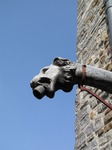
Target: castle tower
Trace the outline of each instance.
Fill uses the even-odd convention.
[[[109,23],[107,15],[106,6],[106,2],[109,0],[78,0],[78,5],[77,26],[77,62],[84,64],[106,69],[107,70],[112,71],[112,66],[111,41],[110,37]],[[111,150],[112,148],[112,111],[109,109],[107,107],[94,97],[86,92],[81,92],[79,88],[78,87],[76,92],[75,111],[76,115],[75,128],[75,150]],[[107,93],[98,89],[93,88],[91,87],[87,87],[90,89],[94,92],[96,93],[109,103],[112,105],[112,94]]]

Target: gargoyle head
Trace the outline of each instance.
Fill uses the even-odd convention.
[[[61,58],[55,58],[53,62],[54,63],[47,67],[45,67],[43,68],[38,75],[35,76],[32,80],[30,84],[33,91],[34,96],[39,99],[46,95],[50,98],[53,98],[56,91],[60,89],[61,89],[66,92],[68,92],[72,90],[74,83],[74,78],[75,72],[74,63],[71,61],[67,59]]]

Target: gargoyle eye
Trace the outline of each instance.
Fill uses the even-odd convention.
[[[41,79],[37,82],[40,83],[46,83],[50,84],[51,80],[51,79],[44,77],[40,78]]]
[[[44,68],[40,71],[42,71],[42,73],[44,73],[50,68]]]

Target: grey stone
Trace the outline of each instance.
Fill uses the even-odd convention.
[[[97,147],[93,148],[93,150],[100,150],[98,149],[100,148]]]
[[[91,124],[87,127],[86,132],[87,136],[94,132],[95,130],[93,126],[93,124]]]
[[[91,134],[87,137],[87,142],[90,142],[94,137],[93,133]]]
[[[99,145],[102,146],[108,142],[107,137],[105,136],[101,137],[99,139]]]
[[[86,146],[86,137],[84,133],[81,133],[76,139],[76,143],[75,147],[76,149],[80,149]]]
[[[90,105],[93,110],[97,105],[98,104],[96,98],[94,97],[92,97],[90,101]]]
[[[112,142],[111,140],[110,146],[112,149]]]
[[[86,64],[99,68],[105,68],[108,64],[112,66],[110,49],[109,40],[109,33],[106,14],[105,9],[105,5],[104,0],[85,0],[78,0],[78,6],[77,27],[77,62],[84,64]],[[80,129],[80,132],[79,137],[82,132],[86,133],[85,134],[85,137],[87,137],[86,141],[88,141],[86,146],[82,147],[81,150],[107,150],[111,148],[112,150],[112,144],[111,133],[109,130],[108,132],[104,130],[105,132],[99,138],[98,134],[100,129],[105,128],[105,126],[104,122],[106,118],[105,113],[106,112],[104,112],[107,107],[97,100],[96,101],[94,100],[92,101],[93,96],[89,97],[87,93],[85,97],[85,93],[83,93],[83,97],[81,94],[80,101],[80,108],[84,108],[88,109],[87,113],[91,115],[91,111],[96,113],[93,120],[90,116],[90,120],[88,120],[88,124],[82,131]],[[102,91],[101,93],[92,89],[92,91],[100,94],[105,100],[111,104],[112,104],[112,101],[108,94],[108,91],[107,93]],[[82,114],[77,116],[79,118],[75,121],[79,121],[83,117],[82,112],[85,109],[79,109],[79,112]],[[92,133],[95,137],[91,140],[91,137]],[[97,140],[93,142],[93,146],[91,143],[93,139]],[[106,116],[108,117],[108,122],[110,122],[110,117]],[[85,107],[90,104],[90,108]],[[107,85],[105,83],[105,89]],[[107,70],[111,70],[111,67],[110,69]],[[79,148],[76,149],[79,150]]]
[[[94,123],[95,127],[95,132],[98,132],[99,128],[100,130],[104,125],[104,123],[101,117],[97,117],[95,120],[95,125]]]
[[[112,129],[110,130],[106,133],[106,136],[108,141],[112,140]]]
[[[61,89],[65,92],[70,92],[73,88],[74,84],[81,84],[80,87],[81,89],[85,91],[85,90],[86,89],[82,88],[82,84],[95,87],[111,93],[112,77],[112,72],[107,71],[103,69],[94,67],[88,65],[87,64],[85,68],[84,65],[82,70],[82,65],[77,63],[76,64],[70,60],[69,60],[65,58],[59,58],[59,57],[54,59],[53,64],[42,69],[39,74],[34,77],[31,82],[31,84],[30,84],[33,91],[34,96],[39,99],[42,99],[45,95],[49,97],[49,98],[53,98],[56,91],[60,89]],[[86,74],[83,81],[82,80],[83,69],[84,70],[86,71]],[[80,82],[82,81],[83,83]]]
[[[97,112],[98,110],[98,114],[102,113],[107,107],[107,106],[101,103],[98,105]]]
[[[91,142],[91,147],[93,148],[97,146],[98,144],[96,139],[94,138]]]
[[[88,114],[85,116],[84,117],[80,122],[80,129],[81,131],[88,126],[88,123],[90,123],[90,116]]]
[[[111,150],[111,148],[109,144],[108,144],[104,146],[100,149],[103,150]]]

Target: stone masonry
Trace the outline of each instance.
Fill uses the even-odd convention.
[[[110,51],[109,36],[108,24],[107,17],[105,10],[105,4],[104,0],[78,0],[78,6],[77,27],[77,62],[106,69],[107,70],[112,71],[112,60]],[[78,87],[76,92],[75,109],[76,116],[75,127],[75,150],[112,150],[112,111],[109,109],[103,104],[98,100],[91,95],[86,92],[81,92],[79,88]],[[107,93],[98,89],[93,88],[91,87],[87,87],[90,89],[94,92],[96,93],[109,103],[112,105],[112,94]]]

